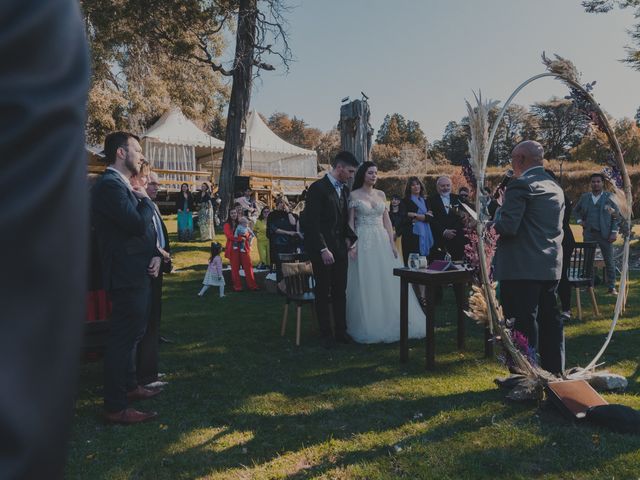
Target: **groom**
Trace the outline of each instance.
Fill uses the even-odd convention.
[[[357,237],[348,224],[348,203],[349,189],[346,183],[353,177],[359,163],[351,152],[340,151],[332,162],[332,169],[327,175],[310,186],[306,195],[305,216],[305,250],[310,257],[316,281],[316,308],[321,334],[326,347],[330,347],[336,341],[342,343],[350,343],[351,339],[346,332],[346,289],[348,260],[347,256],[348,250],[354,247]],[[335,341],[331,331],[329,305],[332,304],[335,330]]]

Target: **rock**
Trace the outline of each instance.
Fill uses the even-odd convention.
[[[628,385],[628,381],[624,376],[604,371],[602,372],[594,372],[587,380],[590,385],[595,389],[601,391],[625,390]]]

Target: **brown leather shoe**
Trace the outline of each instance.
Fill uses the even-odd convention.
[[[106,422],[110,423],[128,425],[136,424],[150,420],[158,416],[157,412],[144,412],[138,411],[132,408],[128,408],[118,412],[110,413],[105,411],[104,417]]]
[[[140,386],[133,390],[127,393],[127,399],[131,401],[136,400],[142,400],[154,397],[161,393],[164,390],[160,389],[153,389],[147,388]]]

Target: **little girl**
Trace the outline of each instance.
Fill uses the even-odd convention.
[[[203,296],[210,286],[219,286],[219,296],[224,298],[224,289],[225,283],[222,271],[222,261],[220,257],[221,247],[219,243],[215,242],[211,244],[211,253],[207,270],[203,282],[203,286],[201,290],[198,294],[198,296]]]

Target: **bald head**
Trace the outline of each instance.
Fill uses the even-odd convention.
[[[440,195],[442,195],[446,196],[450,194],[451,190],[451,185],[452,185],[450,177],[446,176],[441,176],[437,178],[436,184],[437,190]]]
[[[146,185],[146,189],[147,193],[153,201],[157,196],[159,188],[159,179],[158,175],[151,170],[148,176],[148,180]]]
[[[528,140],[520,143],[512,150],[512,165],[515,177],[520,176],[523,172],[531,168],[543,165],[544,153],[542,145],[536,141]]]

